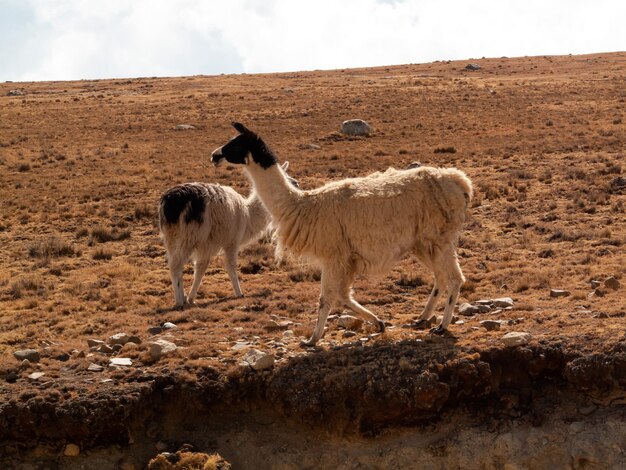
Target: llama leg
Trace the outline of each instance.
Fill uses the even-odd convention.
[[[320,302],[318,312],[318,316],[315,328],[311,337],[308,341],[302,341],[301,344],[303,346],[315,346],[324,333],[324,329],[327,318],[331,309],[330,303],[322,296],[320,298]]]
[[[350,296],[345,302],[345,306],[351,310],[363,319],[370,322],[376,326],[380,332],[385,332],[385,326],[384,322],[367,309],[361,305]]]
[[[229,248],[224,250],[224,254],[223,258],[224,264],[229,276],[236,297],[242,297],[244,296],[241,290],[238,278],[237,269],[237,256],[238,250],[235,248]]]
[[[440,267],[444,270],[448,284],[446,303],[443,318],[441,324],[431,330],[432,333],[441,334],[446,330],[451,322],[455,306],[457,301],[461,286],[464,281],[464,277],[461,270],[456,254],[452,245],[442,254]]]
[[[333,271],[322,268],[321,279],[321,291],[318,312],[317,322],[310,340],[301,342],[301,346],[314,346],[324,334],[324,330],[327,318],[330,312],[335,307],[337,297],[338,287],[343,277],[339,274]]]
[[[170,255],[168,258],[168,262],[175,298],[175,308],[183,308],[185,301],[183,281],[183,270],[186,260],[184,257],[176,255]]]
[[[192,287],[187,297],[186,303],[189,305],[194,305],[194,301],[196,297],[199,288],[201,284],[204,273],[205,273],[209,263],[209,259],[196,259],[194,263],[194,279]]]

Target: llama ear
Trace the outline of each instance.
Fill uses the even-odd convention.
[[[285,162],[284,162],[281,166],[284,171],[286,171],[287,170],[289,166],[289,162],[287,161]]]
[[[244,134],[251,134],[252,132],[247,129],[244,125],[238,122],[232,122],[232,125],[239,133]]]

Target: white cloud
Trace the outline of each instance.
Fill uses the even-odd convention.
[[[260,72],[337,68],[423,62],[440,59],[600,52],[626,50],[626,36],[620,23],[626,17],[626,3],[619,0],[490,1],[486,0],[315,0],[168,0],[0,0],[0,80],[38,80]]]

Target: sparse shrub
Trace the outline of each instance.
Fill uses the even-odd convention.
[[[29,256],[35,258],[44,258],[66,256],[73,256],[79,254],[74,248],[74,247],[57,237],[52,237],[44,241],[40,241],[35,243],[29,247],[28,252]]]
[[[93,254],[92,256],[94,260],[111,260],[113,256],[112,252],[103,248],[98,248]]]
[[[434,153],[437,154],[445,153],[449,153],[453,154],[457,152],[456,148],[454,146],[450,146],[448,147],[439,147],[434,149]]]
[[[396,281],[396,285],[403,287],[418,287],[426,284],[422,279],[421,279],[419,275],[409,275],[405,273],[402,273],[399,279]]]
[[[136,207],[134,211],[134,216],[135,220],[140,220],[146,218],[150,218],[153,216],[154,212],[153,208],[147,205],[142,205],[144,206]]]
[[[31,166],[27,163],[23,163],[19,165],[18,164],[17,171],[20,172],[25,172],[30,170],[31,168]]]
[[[92,230],[90,244],[92,245],[96,243],[104,243],[112,241],[117,241],[124,240],[130,238],[130,230],[123,230],[111,229],[103,227],[98,227]]]

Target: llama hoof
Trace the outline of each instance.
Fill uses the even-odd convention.
[[[427,329],[430,325],[430,323],[428,319],[421,319],[416,322],[412,324],[412,327],[416,329]]]
[[[189,301],[185,302],[184,307],[185,308],[189,308],[196,307],[196,305],[195,301],[191,300],[193,301]]]
[[[182,311],[184,308],[185,304],[176,304],[170,309],[173,310],[177,310]]]
[[[440,326],[433,328],[430,330],[430,334],[434,334],[441,335],[445,334],[448,331],[440,325]]]
[[[385,332],[386,327],[384,321],[380,320],[378,320],[377,323],[378,331],[381,333]]]
[[[300,346],[304,348],[313,347],[315,347],[317,342],[318,341],[314,341],[311,339],[307,340],[303,340],[300,342]]]

